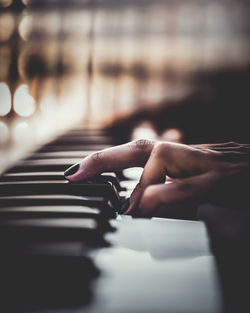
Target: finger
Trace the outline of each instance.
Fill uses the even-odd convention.
[[[220,149],[224,150],[225,149],[237,148],[239,145],[238,143],[234,142],[224,142],[222,143],[215,143],[199,144],[194,144],[190,146],[192,146],[199,149],[199,148],[204,149],[202,148],[207,149],[220,150]]]
[[[210,193],[215,185],[221,177],[216,172],[208,172],[203,174],[188,178],[174,180],[173,182],[166,184],[154,185],[147,187],[142,196],[139,204],[140,214],[145,217],[159,216],[162,217],[176,217],[186,218],[190,213],[191,209],[193,214],[194,205],[204,201],[208,198]]]
[[[170,143],[157,143],[154,147],[148,160],[145,166],[139,183],[134,190],[131,195],[130,201],[130,205],[128,209],[124,214],[131,214],[138,206],[141,197],[145,189],[149,186],[154,184],[165,183],[166,179],[166,175],[177,177],[183,177],[196,175],[202,171],[206,171],[206,167],[202,167],[200,166],[201,162],[203,166],[207,163],[202,161],[205,160],[198,150],[198,157],[197,155],[197,151],[185,145],[176,144]]]
[[[65,172],[65,176],[68,180],[73,181],[78,181],[87,179],[95,176],[105,171],[111,171],[120,170],[131,167],[143,167],[148,159],[156,141],[148,140],[137,140],[132,142],[99,151],[94,153],[90,155],[84,159],[78,164],[76,164],[71,167]]]
[[[133,191],[130,198],[130,205],[128,209],[125,213],[126,214],[131,214],[137,207],[141,197],[144,191],[149,185],[163,183],[166,181],[167,154],[165,158],[161,158],[158,153],[158,149],[157,148],[152,150],[151,154],[145,166],[139,182]]]
[[[223,152],[239,152],[237,153],[244,152],[249,153],[250,145],[248,144],[241,144],[234,142],[229,142],[225,143],[220,143],[204,144],[200,144],[190,145],[193,147],[199,149],[204,149],[212,151]]]
[[[236,163],[249,161],[250,149],[250,145],[248,144],[241,144],[234,142],[230,142],[226,143],[222,143],[204,144],[193,145],[191,146],[201,151],[207,152],[214,155],[214,159],[218,161],[223,162]]]

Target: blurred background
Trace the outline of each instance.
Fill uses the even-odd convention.
[[[60,133],[79,125],[85,128],[106,128],[118,138],[117,143],[137,138],[157,138],[179,142],[189,143],[230,141],[249,142],[250,128],[248,109],[250,102],[250,22],[249,18],[250,2],[241,0],[97,0],[0,0],[0,172],[40,144],[44,143]]]

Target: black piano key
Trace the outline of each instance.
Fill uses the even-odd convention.
[[[94,184],[86,182],[75,183],[69,182],[66,180],[61,180],[57,181],[39,181],[31,182],[27,181],[21,182],[0,182],[0,196],[20,195],[24,195],[55,194],[65,194],[81,196],[98,196],[98,195],[110,198],[111,199],[115,199],[119,202],[118,196],[113,186],[109,183],[102,183]]]
[[[107,218],[100,209],[81,206],[37,206],[29,207],[6,207],[0,208],[0,220],[9,219],[46,218],[88,218],[95,219],[98,223],[98,227],[108,231],[114,230],[109,223]]]
[[[66,257],[64,256],[73,257],[81,257],[89,252],[90,249],[91,248],[81,241],[54,241],[56,242],[50,241],[41,241],[33,243],[27,242],[28,243],[23,242],[21,246],[17,241],[16,250],[19,250],[18,258],[21,254],[29,256],[55,256]],[[6,247],[4,252],[12,250]]]
[[[29,181],[40,181],[45,180],[43,181],[56,180],[65,180],[64,172],[60,171],[56,171],[58,172],[29,172],[7,173],[2,176],[0,176],[0,182],[10,182]]]
[[[86,242],[90,246],[106,242],[105,241],[103,235],[104,230],[98,227],[98,223],[95,219],[89,218],[32,218],[26,219],[18,219],[0,220],[0,244],[3,243],[9,242],[10,245],[12,241],[16,242],[20,241],[22,242],[51,241],[66,241],[77,240]]]
[[[10,218],[23,217],[55,217],[80,217],[84,218],[88,217],[96,219],[102,214],[100,209],[83,206],[45,206],[23,207],[19,207],[8,207],[4,208],[4,207],[0,208],[0,219]]]
[[[107,173],[102,173],[102,174],[88,180],[86,180],[90,183],[95,184],[102,183],[100,184],[109,182],[110,183],[115,187],[117,191],[120,191],[125,190],[124,187],[121,186],[120,182],[117,177],[115,173],[109,172],[105,172]]]
[[[27,207],[42,206],[46,207],[47,206],[84,206],[96,208],[100,209],[103,215],[107,218],[114,218],[116,215],[115,210],[109,201],[103,197],[96,197],[90,196],[86,197],[66,195],[57,195],[39,195],[27,196],[29,195],[23,196],[14,196],[0,197],[0,208],[15,207],[19,206],[22,207],[26,206]]]
[[[106,144],[102,144],[98,145],[94,144],[90,145],[91,144],[85,145],[74,145],[70,144],[68,145],[52,144],[54,145],[46,145],[37,150],[37,152],[50,152],[69,151],[75,151],[86,150],[97,151],[112,147],[112,145]]]
[[[0,182],[0,196],[28,195],[38,195],[61,194],[81,196],[100,196],[105,198],[112,203],[113,206],[119,208],[120,206],[120,201],[118,193],[115,187],[110,183],[100,183],[96,184],[86,183],[73,183],[66,181],[55,181],[23,182]]]
[[[76,163],[78,163],[83,159],[81,158],[73,158],[69,159],[52,159],[32,160],[25,160],[19,163],[15,166],[8,170],[7,173],[33,172],[36,171],[38,172],[41,171],[60,171],[64,172],[65,170],[71,166]]]
[[[38,206],[34,207],[9,207],[0,209],[0,220],[21,219],[44,218],[55,219],[55,218],[59,219],[66,218],[70,219],[71,218],[90,218],[96,220],[98,224],[98,228],[106,231],[110,231],[114,230],[108,221],[107,217],[103,214],[101,210],[80,206],[67,207],[63,206],[53,206],[41,207]]]
[[[66,145],[76,145],[101,144],[113,144],[113,142],[112,137],[97,135],[88,136],[80,135],[74,135],[76,136],[66,134],[66,135],[57,138],[53,141],[48,143],[47,146],[50,146],[55,144]]]
[[[57,172],[23,172],[11,173],[7,173],[2,176],[0,176],[0,183],[3,182],[11,182],[32,181],[39,181],[60,180],[65,180],[64,173],[64,172],[59,171]],[[93,183],[112,183],[118,191],[126,190],[125,189],[125,188],[121,186],[121,185],[115,173],[110,172],[106,172],[87,181]]]
[[[83,150],[79,151],[67,151],[49,152],[36,152],[27,158],[28,160],[45,159],[52,159],[71,158],[77,158],[82,159],[87,156],[94,152],[92,151],[94,150]]]

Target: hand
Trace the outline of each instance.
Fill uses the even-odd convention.
[[[250,145],[242,144],[238,144],[233,142],[218,144],[194,145],[189,145],[166,142],[161,142],[146,140],[139,140],[110,148],[94,153],[83,159],[81,163],[73,166],[64,173],[69,181],[76,181],[85,180],[95,176],[102,172],[120,170],[131,167],[145,167],[139,182],[130,197],[130,205],[125,214],[133,214],[139,211],[140,215],[147,217],[156,216],[175,217],[184,216],[192,211],[194,206],[203,202],[216,202],[221,204],[225,200],[226,203],[235,203],[231,200],[240,201],[247,195],[248,191],[245,191],[247,185],[246,180],[249,177]]]

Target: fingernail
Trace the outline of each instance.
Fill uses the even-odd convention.
[[[64,172],[64,176],[70,176],[74,174],[79,170],[80,164],[77,164],[73,165]]]
[[[130,205],[130,198],[127,198],[122,205],[120,211],[122,215],[125,211],[126,212]]]

